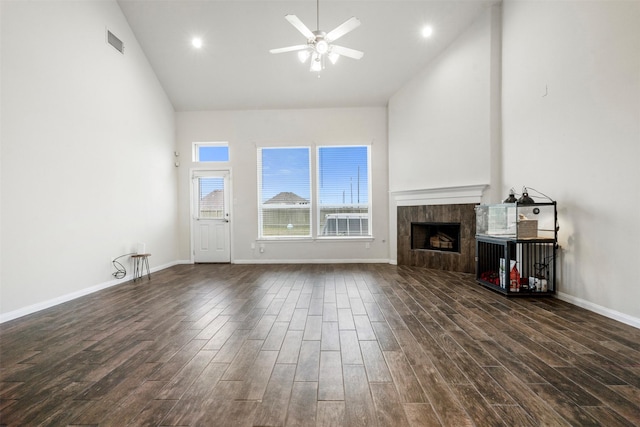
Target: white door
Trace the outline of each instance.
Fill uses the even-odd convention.
[[[192,227],[193,233],[192,244],[195,263],[230,263],[230,248],[229,171],[193,171],[192,207],[193,205]]]

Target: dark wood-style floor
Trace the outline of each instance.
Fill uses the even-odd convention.
[[[174,267],[153,275],[151,281],[128,283],[1,325],[0,425],[68,425],[331,426],[485,426],[640,425],[640,330],[553,299],[507,299],[475,284],[472,275],[389,265],[296,265],[276,266],[200,265]]]

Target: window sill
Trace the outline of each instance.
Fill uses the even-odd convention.
[[[324,237],[315,237],[317,238],[303,237],[298,238],[294,237],[285,237],[263,238],[257,238],[256,242],[285,243],[304,243],[327,242],[348,242],[361,241],[370,242],[376,239],[372,236],[349,236],[341,237],[329,236]]]
[[[317,237],[316,240],[319,241],[329,241],[333,242],[338,241],[373,241],[375,237],[371,236],[339,236],[341,237],[335,236],[324,236],[322,237]]]

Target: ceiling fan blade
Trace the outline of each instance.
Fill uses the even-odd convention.
[[[314,33],[295,15],[289,14],[284,17],[288,21],[301,33],[308,39],[314,39],[315,37]]]
[[[361,23],[359,19],[355,17],[352,17],[331,31],[325,36],[325,40],[331,42],[336,40],[351,31],[358,27]]]
[[[287,47],[272,49],[269,52],[273,54],[283,53],[288,52],[304,50],[310,47],[307,45],[294,45],[296,46],[291,46]]]
[[[362,58],[365,54],[361,51],[356,50],[348,48],[342,46],[332,45],[331,48],[331,53],[334,53],[354,59],[358,60]]]

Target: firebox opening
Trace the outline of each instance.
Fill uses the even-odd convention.
[[[460,223],[421,223],[411,223],[411,248],[414,250],[430,250],[460,253]]]

